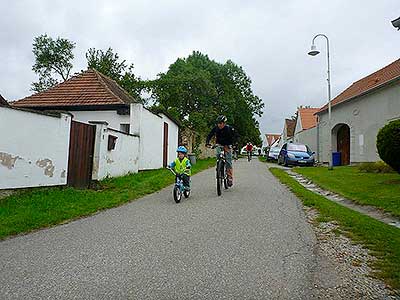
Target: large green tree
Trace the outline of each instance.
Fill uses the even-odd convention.
[[[72,61],[74,57],[72,50],[74,49],[75,43],[66,39],[58,37],[56,40],[46,34],[38,36],[34,39],[33,48],[33,53],[35,57],[35,62],[32,69],[39,77],[39,81],[32,83],[32,91],[40,92],[52,87],[60,82],[65,81],[69,78],[73,66]]]
[[[88,68],[92,68],[113,79],[119,84],[131,95],[138,100],[144,101],[140,96],[141,92],[146,86],[144,82],[138,77],[134,73],[134,65],[132,64],[128,66],[125,60],[120,60],[118,53],[114,53],[113,49],[110,47],[105,51],[91,48],[87,51],[86,55],[88,66]]]
[[[204,135],[214,126],[216,117],[220,114],[225,114],[238,132],[242,144],[248,141],[257,144],[261,144],[260,133],[256,116],[261,116],[264,105],[261,99],[254,94],[251,88],[251,81],[243,69],[230,60],[223,64],[216,62],[200,52],[194,52],[186,58],[179,59],[171,65],[166,73],[159,74],[158,78],[151,83],[152,91],[158,107],[174,115],[186,126]]]

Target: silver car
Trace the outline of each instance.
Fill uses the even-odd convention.
[[[270,148],[270,149],[268,153],[267,160],[270,161],[277,161],[278,159],[278,158],[280,151],[280,147],[274,147]]]

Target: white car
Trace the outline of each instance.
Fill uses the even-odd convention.
[[[263,150],[261,148],[254,146],[253,145],[252,155],[254,156],[258,156],[258,151],[259,149]],[[247,155],[247,153],[246,146],[245,146],[241,149],[240,154],[243,155]],[[261,153],[262,155],[262,150]]]

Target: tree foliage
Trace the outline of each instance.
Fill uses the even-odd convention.
[[[242,68],[229,60],[223,64],[216,62],[200,52],[194,52],[186,58],[179,59],[171,65],[166,73],[159,74],[157,79],[151,83],[152,92],[156,100],[156,105],[178,118],[187,126],[202,134],[207,133],[215,124],[215,120],[218,115],[223,114],[227,116],[230,124],[238,131],[242,145],[249,140],[255,144],[261,144],[260,133],[256,116],[261,116],[264,105],[261,99],[252,93],[251,80]]]
[[[128,66],[125,60],[120,61],[118,53],[114,53],[113,49],[110,47],[105,51],[91,48],[87,51],[86,56],[88,64],[88,68],[92,68],[113,79],[122,87],[132,96],[137,100],[141,100],[140,96],[141,92],[145,87],[145,85],[139,77],[135,76],[134,72],[134,65],[132,64]]]
[[[379,155],[383,161],[387,163],[390,166],[396,171],[400,174],[400,120],[392,121],[379,130],[377,137],[377,147]]]
[[[56,40],[46,34],[38,36],[34,39],[33,48],[33,53],[35,57],[35,62],[32,69],[39,77],[39,81],[32,83],[32,91],[40,92],[52,87],[60,82],[68,79],[73,66],[72,63],[74,56],[72,51],[75,47],[75,43],[63,38],[58,37]]]

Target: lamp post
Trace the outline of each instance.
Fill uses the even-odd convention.
[[[324,37],[326,39],[327,45],[327,72],[328,92],[328,116],[329,138],[329,160],[328,158],[329,165],[329,169],[333,169],[332,158],[332,147],[331,126],[331,89],[330,68],[330,57],[329,40],[327,36],[323,34],[319,34],[315,35],[312,41],[311,49],[308,53],[308,55],[315,56],[319,54],[321,52],[316,49],[315,42],[316,38],[320,37]]]

